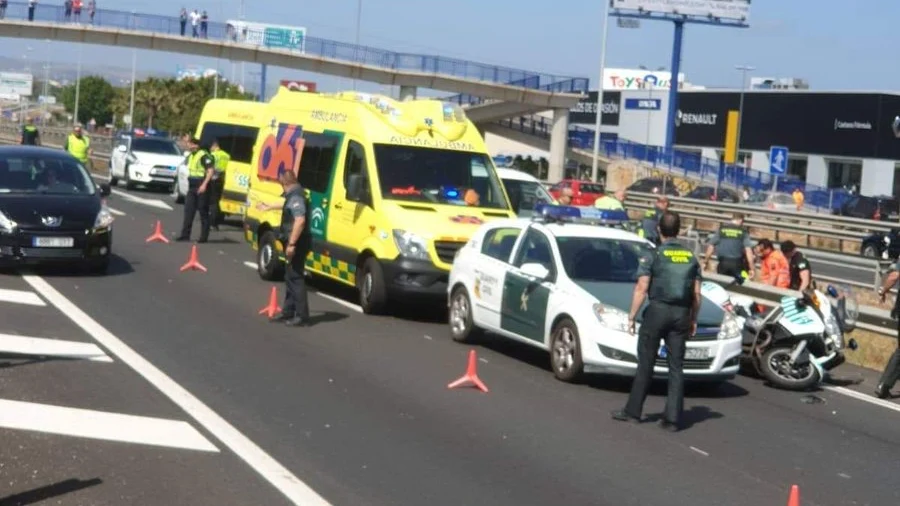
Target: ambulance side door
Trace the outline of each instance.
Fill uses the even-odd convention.
[[[367,161],[366,150],[363,144],[347,136],[342,166],[336,175],[331,194],[331,212],[328,237],[339,237],[344,246],[355,255],[367,239],[376,233],[376,219]],[[355,271],[354,259],[347,258],[351,270]]]

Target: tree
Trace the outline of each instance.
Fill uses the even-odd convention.
[[[110,83],[100,76],[89,76],[81,79],[78,92],[79,98],[77,122],[86,123],[91,119],[95,119],[97,123],[101,125],[112,121],[112,104],[116,94],[115,90]],[[72,84],[63,88],[60,95],[60,99],[67,112],[74,114],[75,106],[76,85]]]

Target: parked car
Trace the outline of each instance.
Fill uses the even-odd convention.
[[[869,219],[887,221],[900,221],[900,204],[897,199],[891,196],[863,196],[857,195],[852,197],[842,206],[834,211],[835,215],[864,219]]]
[[[900,255],[900,228],[893,228],[888,232],[875,232],[863,239],[861,243],[860,252],[862,256],[870,258],[881,258],[887,260],[897,260]]]
[[[116,142],[116,146],[110,158],[110,185],[115,185],[121,180],[125,182],[127,188],[131,189],[138,185],[142,185],[146,187],[160,187],[169,189],[176,183],[177,167],[182,160],[184,155],[175,141],[167,137],[149,136],[142,133],[120,135]]]
[[[110,263],[113,217],[103,201],[111,192],[109,184],[98,185],[80,162],[65,151],[33,146],[1,146],[0,151],[0,244],[0,262],[6,266],[53,264],[81,266],[96,274],[105,273]]]
[[[571,179],[567,179],[559,182],[550,188],[549,192],[553,198],[558,200],[561,193],[564,188],[570,188],[573,193],[572,205],[577,206],[593,206],[595,201],[604,196],[605,190],[601,184],[588,181],[584,181]]]
[[[666,178],[665,182],[662,178],[645,178],[637,181],[628,187],[628,191],[650,193],[664,193],[665,195],[678,197],[679,193],[674,182],[671,178]]]
[[[710,186],[698,186],[683,197],[695,199],[717,201],[721,202],[738,203],[740,200],[737,192],[729,189],[720,187],[717,195],[714,187]]]
[[[538,179],[525,172],[513,169],[505,168],[497,168],[497,173],[501,180],[509,197],[514,210],[519,217],[528,217],[532,216],[535,205],[541,201],[546,204],[554,203],[554,200]]]
[[[764,191],[754,193],[745,201],[745,205],[763,207],[776,211],[797,212],[797,207],[791,194],[779,192]],[[815,207],[804,204],[801,208],[800,212],[814,213],[818,211]]]

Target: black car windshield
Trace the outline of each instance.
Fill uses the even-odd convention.
[[[0,155],[0,193],[36,193],[92,195],[96,192],[96,186],[85,168],[77,160],[60,157],[11,156]]]
[[[416,147],[376,144],[374,150],[379,181],[384,199],[500,209],[509,209],[498,179],[488,156],[480,153]]]
[[[636,241],[601,238],[577,237],[556,237],[565,273],[574,281],[599,282],[636,282],[638,269],[642,256],[653,254],[649,244]]]
[[[181,155],[181,152],[175,142],[165,139],[133,138],[131,145],[131,152],[137,152],[170,155]]]
[[[511,179],[503,179],[503,184],[506,190],[510,200],[517,211],[518,216],[523,217],[530,217],[533,213],[535,205],[540,201],[549,204],[554,202],[553,198],[542,185],[536,182]]]

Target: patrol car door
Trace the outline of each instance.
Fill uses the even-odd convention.
[[[527,229],[523,239],[519,241],[512,263],[506,271],[503,284],[500,328],[511,336],[533,344],[544,345],[547,310],[550,294],[554,289],[557,270],[550,239],[542,232],[531,227]],[[521,267],[529,263],[537,263],[547,268],[549,274],[545,280],[538,280],[522,272]]]
[[[497,330],[501,328],[501,306],[503,298],[503,291],[502,287],[507,271],[512,268],[512,256],[514,247],[522,232],[522,228],[517,226],[495,228],[486,232],[481,245],[481,254],[478,260],[472,268],[472,303],[477,307],[479,312],[478,319],[481,326],[491,330]]]
[[[124,169],[130,146],[129,145],[129,138],[124,136],[118,138],[114,149],[110,159],[110,165],[111,175],[114,177],[124,177]]]

